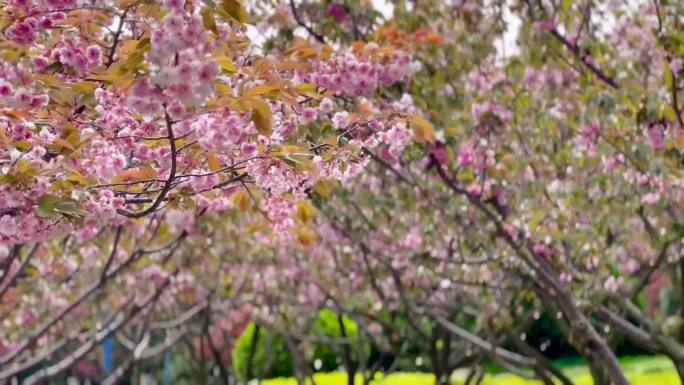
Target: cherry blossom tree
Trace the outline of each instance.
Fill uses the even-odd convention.
[[[331,181],[350,178],[362,171],[364,163],[359,144],[338,143],[353,131],[407,131],[406,116],[388,101],[358,103],[358,97],[375,97],[379,88],[408,82],[416,67],[409,52],[396,45],[370,43],[334,48],[297,38],[286,49],[261,54],[250,45],[245,24],[251,17],[241,2],[228,0],[221,2],[164,1],[82,2],[11,1],[3,9],[2,116],[0,248],[3,273],[1,290],[3,322],[1,376],[4,381],[48,359],[52,364],[29,376],[27,383],[59,375],[99,346],[106,338],[120,333],[135,353],[104,381],[116,382],[136,361],[162,352],[183,334],[181,321],[202,313],[211,321],[210,307],[230,309],[255,265],[214,253],[220,240],[251,238],[250,242],[233,244],[251,255],[283,243],[311,244],[314,237],[310,222],[292,219],[297,210],[306,210],[307,192]],[[166,335],[164,343],[150,346],[150,339],[159,332]],[[163,320],[178,310],[186,311],[179,318]]]
[[[0,382],[19,375],[28,384],[59,376],[89,357],[110,337],[131,353],[103,381],[116,384],[137,366],[187,342],[201,368],[211,362],[221,383],[233,382],[229,349],[250,320],[283,336],[302,383],[311,370],[309,343],[326,338],[310,334],[316,313],[326,308],[338,316],[341,332],[346,318],[358,324],[359,334],[324,340],[337,349],[347,370],[371,379],[375,371],[365,349],[351,346],[362,342],[390,357],[407,356],[405,340],[417,340],[440,384],[459,366],[472,367],[470,381],[481,381],[485,361],[548,382],[571,382],[523,337],[541,310],[553,314],[567,341],[588,361],[596,384],[628,384],[612,346],[619,333],[646,350],[670,357],[684,378],[684,293],[682,156],[684,125],[680,102],[684,38],[678,31],[684,10],[678,2],[504,1],[392,2],[392,17],[383,16],[364,1],[208,1],[11,0],[1,9],[0,146]],[[658,282],[675,297],[679,313],[667,312],[647,295]]]

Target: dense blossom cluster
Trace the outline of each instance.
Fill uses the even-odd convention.
[[[398,82],[407,82],[412,74],[418,70],[419,66],[409,54],[403,53],[394,54],[386,58],[373,58],[378,54],[374,52],[378,47],[369,44],[365,50],[369,52],[368,56],[359,56],[353,53],[335,57],[329,60],[318,63],[315,70],[310,76],[312,82],[333,92],[338,95],[356,97],[368,94],[376,90],[381,85],[391,85]]]
[[[5,33],[13,42],[19,45],[29,45],[35,42],[39,33],[50,28],[57,27],[65,21],[67,16],[65,12],[60,12],[61,9],[74,8],[79,4],[76,0],[72,0],[37,2],[33,2],[26,0],[10,1],[13,11],[20,15],[26,15],[16,19],[12,25],[8,27]]]
[[[69,167],[75,171],[78,178],[91,179],[103,185],[132,182],[127,175],[145,165],[151,185],[160,188],[164,178],[170,178],[170,156],[177,156],[176,162],[194,176],[179,180],[179,184],[199,192],[210,190],[222,181],[218,174],[201,167],[196,157],[186,154],[173,155],[169,145],[152,141],[169,135],[168,121],[174,121],[173,135],[196,141],[206,151],[215,151],[219,162],[227,167],[257,157],[245,164],[247,172],[259,187],[272,194],[292,193],[299,197],[320,178],[347,180],[362,171],[364,162],[355,161],[347,168],[340,159],[322,162],[319,158],[314,159],[317,169],[316,175],[298,172],[277,159],[259,158],[257,147],[286,141],[297,130],[297,123],[307,124],[327,115],[335,128],[344,129],[352,123],[348,111],[335,111],[332,99],[324,98],[319,105],[303,107],[296,118],[281,113],[278,104],[271,107],[275,117],[272,137],[259,137],[249,115],[228,109],[191,116],[214,92],[215,82],[221,71],[211,56],[220,44],[220,39],[210,39],[200,16],[177,1],[167,1],[164,5],[168,12],[152,25],[147,52],[142,38],[136,46],[144,49],[133,53],[127,60],[114,50],[104,55],[101,46],[87,43],[82,37],[64,35],[53,45],[31,58],[29,70],[42,74],[50,67],[56,69],[55,78],[72,83],[101,72],[109,67],[145,61],[150,65],[148,73],[138,77],[126,91],[97,87],[94,92],[96,116],[93,125],[78,121],[65,125],[34,127],[24,121],[8,125],[5,133],[11,142],[27,141],[34,146],[30,156],[6,152],[7,162],[13,162],[20,157],[38,167]],[[338,95],[353,96],[371,93],[380,86],[406,81],[417,68],[407,53],[379,54],[377,45],[369,44],[363,55],[349,53],[316,63],[313,74],[299,74],[303,80],[310,80]],[[37,199],[48,191],[47,179],[34,178],[28,191],[9,186],[2,186],[12,196],[27,195],[24,199],[5,199],[3,203],[4,239],[12,244],[30,235],[20,229],[35,229],[39,240],[53,234],[71,226],[61,218],[41,219],[35,215]],[[7,30],[7,34],[16,44],[31,45],[41,31],[65,20],[68,13],[54,10],[76,8],[76,2],[45,3],[13,2],[12,6],[21,14],[37,16],[17,19]],[[27,75],[22,67],[8,67],[0,84],[0,94],[6,106],[18,109],[34,109],[47,107],[49,96],[20,87]],[[76,190],[72,195],[88,212],[102,219],[115,219],[117,211],[127,210],[126,199],[114,190]],[[409,131],[399,123],[393,124],[387,132],[382,132],[382,123],[371,123],[378,140],[386,145],[390,157],[397,158],[410,139]],[[44,149],[65,141],[69,134],[86,143],[79,150],[81,157],[48,157]],[[215,202],[200,195],[197,199],[204,207],[227,208],[227,196],[217,197]],[[88,234],[97,222],[87,219]],[[221,37],[228,30],[222,25],[217,32]],[[375,133],[367,144],[374,145]],[[121,15],[115,22],[125,23]],[[16,211],[26,215],[11,215]]]

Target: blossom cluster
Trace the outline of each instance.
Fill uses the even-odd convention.
[[[395,53],[385,60],[375,60],[370,56],[359,56],[353,53],[334,57],[329,60],[316,63],[315,72],[311,74],[311,81],[316,84],[329,90],[340,96],[350,96],[354,97],[368,94],[374,91],[380,86],[386,86],[401,82],[407,82],[412,74],[418,70],[419,66],[408,53]]]
[[[66,18],[66,14],[62,12],[47,12],[52,7],[48,6],[45,10],[36,9],[36,10],[31,9],[36,16],[29,16],[19,20],[13,24],[9,26],[5,32],[6,36],[14,43],[25,46],[34,43],[41,31],[54,27],[64,22]],[[16,1],[14,7],[23,8],[24,13],[29,11],[29,1]],[[76,3],[76,1],[70,1],[59,1],[65,3]],[[18,5],[23,2],[26,6]],[[43,13],[40,11],[46,11]]]

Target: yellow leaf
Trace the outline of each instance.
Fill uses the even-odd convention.
[[[4,18],[0,18],[0,30],[3,30],[12,24],[12,19],[3,17]]]
[[[218,172],[222,168],[219,160],[215,152],[211,151],[207,154],[207,160],[209,168],[212,172]]]
[[[296,216],[302,223],[307,224],[311,222],[315,216],[316,209],[307,201],[302,201],[298,203]]]
[[[270,137],[272,130],[272,115],[270,107],[265,101],[259,99],[255,99],[252,103],[252,119],[259,133],[267,137]]]
[[[446,128],[445,129],[445,133],[449,135],[456,135],[460,131],[458,126],[451,126]]]
[[[316,86],[312,84],[308,83],[303,83],[294,88],[300,93],[300,94],[306,96],[311,97],[315,99],[319,99],[323,97],[323,95],[317,92],[316,91]]]
[[[677,119],[676,112],[672,106],[668,104],[663,106],[663,115],[667,117],[670,122],[675,122]]]
[[[155,169],[148,164],[145,164],[140,166],[140,170],[144,172],[149,179],[152,179],[157,177],[157,173]]]
[[[133,7],[140,4],[144,2],[144,0],[122,0],[119,2],[119,6],[121,9],[125,9]]]
[[[305,147],[297,145],[283,145],[279,146],[275,146],[274,148],[274,152],[276,153],[287,154],[308,154],[308,150]]]
[[[245,230],[248,234],[253,234],[269,227],[269,223],[267,221],[263,220],[251,224],[246,227]]]
[[[64,148],[68,149],[72,151],[75,151],[75,147],[68,141],[64,139],[60,138],[58,138],[53,141],[53,145],[58,148]]]
[[[209,100],[205,103],[207,107],[211,109],[218,108],[225,106],[232,106],[234,103],[234,99],[228,98],[221,98],[217,99],[211,99]]]
[[[220,56],[215,57],[215,59],[217,63],[222,70],[227,73],[233,73],[237,72],[237,67],[235,66],[230,58],[224,55],[220,55]]]
[[[81,93],[90,93],[94,91],[97,87],[97,84],[92,82],[87,81],[83,81],[78,83],[71,85],[71,89],[76,92]]]
[[[427,142],[432,143],[435,139],[434,132],[434,128],[431,123],[421,117],[417,115],[411,119],[411,124],[414,134],[414,136],[417,142]]]
[[[150,40],[149,36],[138,41],[137,45],[136,45],[135,49],[139,51],[148,51],[151,44],[151,38]]]
[[[297,228],[294,232],[297,237],[298,242],[303,246],[308,246],[312,245],[315,241],[315,235],[311,232],[308,230],[300,228]]]
[[[246,11],[240,1],[236,0],[222,0],[222,9],[235,20],[241,23],[248,23],[248,15]]]
[[[215,85],[216,90],[217,94],[220,94],[227,95],[231,94],[231,88],[227,84],[220,82],[216,82]]]
[[[213,11],[209,8],[203,8],[201,12],[201,15],[204,27],[212,32],[216,35],[218,35],[218,30]]]
[[[23,274],[31,278],[37,278],[41,276],[41,273],[39,269],[34,266],[30,265],[23,269]]]
[[[80,135],[78,132],[73,132],[67,136],[66,139],[73,147],[78,146],[81,140]]]
[[[135,51],[139,43],[139,41],[134,39],[132,39],[120,43],[119,48],[119,53],[123,55],[127,55]]]
[[[6,61],[10,62],[15,63],[20,60],[21,57],[26,54],[27,49],[25,47],[11,46],[13,47],[9,49],[5,49],[7,48],[1,50],[2,54],[2,56]]]
[[[49,86],[59,86],[61,85],[60,81],[56,79],[57,78],[53,75],[47,74],[42,74],[44,75],[39,75],[35,76],[36,79]]]
[[[675,148],[676,148],[680,151],[684,151],[684,136],[680,136],[675,138],[674,143]]]
[[[115,65],[106,72],[101,74],[93,75],[92,74],[89,78],[94,80],[98,80],[114,84],[115,85],[120,86],[125,83],[129,83],[128,86],[134,79],[124,68],[119,65]]]
[[[301,83],[294,88],[298,89],[296,90],[302,93],[305,92],[309,92],[314,91],[316,90],[316,86],[314,84],[310,83]]]
[[[125,72],[133,72],[144,60],[144,54],[140,52],[134,52],[129,55],[123,63],[121,67],[127,71]]]
[[[319,180],[314,186],[314,191],[315,191],[324,198],[329,198],[332,193],[335,187],[335,186],[334,182],[327,180]]]
[[[286,155],[281,159],[291,162],[293,167],[298,171],[304,172],[305,171],[311,172],[315,170],[315,167],[312,160],[311,160],[309,155],[304,155],[295,154],[291,155]]]
[[[89,184],[88,180],[81,174],[77,171],[73,171],[71,174],[66,177],[66,180],[74,184],[79,184],[85,186]]]
[[[236,192],[230,196],[230,201],[233,205],[235,207],[241,212],[246,212],[249,207],[249,198],[248,193],[243,190],[241,190]]]
[[[258,96],[268,94],[275,96],[279,91],[281,89],[277,86],[270,84],[264,84],[252,88],[247,91],[244,95],[244,97],[251,97]]]

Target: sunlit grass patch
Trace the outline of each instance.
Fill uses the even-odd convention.
[[[671,361],[663,357],[628,357],[621,360],[621,364],[633,385],[682,385]],[[435,381],[434,374],[414,372],[410,373],[393,373],[385,378],[379,378],[372,383],[376,385],[434,385]],[[499,374],[487,374],[481,385],[544,385],[541,381],[530,380],[506,373]],[[562,367],[564,371],[576,385],[593,385],[592,379],[586,366],[579,364],[573,364]],[[315,385],[347,385],[347,374],[342,372],[333,373],[318,373],[314,375]],[[263,385],[297,385],[295,378],[277,378],[263,381]],[[452,379],[452,385],[463,385],[467,372],[462,370],[453,374]],[[356,377],[355,385],[362,385],[361,375]]]

